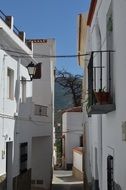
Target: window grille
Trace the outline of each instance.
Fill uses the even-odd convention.
[[[107,158],[107,182],[108,190],[113,190],[114,189],[114,185],[113,174],[113,158],[110,154]]]
[[[27,159],[28,155],[27,157],[28,151],[28,144],[26,141],[25,143],[21,143],[20,146],[20,173],[22,173],[26,171],[27,171]]]
[[[47,106],[37,105],[35,105],[35,115],[42,116],[47,116],[47,110],[48,112]]]

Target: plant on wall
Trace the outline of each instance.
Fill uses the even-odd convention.
[[[107,31],[112,32],[113,31],[113,27],[112,14],[108,17],[107,24]]]
[[[103,89],[99,89],[99,91],[98,92],[94,92],[96,99],[97,102],[101,104],[105,104],[110,103],[111,98],[110,97],[110,93],[106,91],[105,90],[105,86]]]

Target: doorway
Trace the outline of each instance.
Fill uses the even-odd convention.
[[[98,168],[98,156],[96,155],[98,155],[96,146],[95,148],[95,188],[99,190],[99,181]]]
[[[6,145],[6,190],[12,190],[12,147],[13,143],[11,142],[7,142]]]

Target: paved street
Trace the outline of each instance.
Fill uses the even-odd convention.
[[[72,173],[71,171],[67,171],[63,170],[65,171],[61,170],[63,171],[59,170],[61,171],[54,171],[53,181],[52,188],[54,190],[83,190],[83,182],[77,179],[73,176],[72,177]]]

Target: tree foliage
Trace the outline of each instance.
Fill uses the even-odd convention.
[[[74,75],[66,71],[57,71],[56,76],[56,82],[58,82],[64,89],[65,87],[65,94],[63,95],[72,94],[73,102],[74,106],[76,107],[81,105],[81,101],[82,87],[82,76],[80,75]]]

